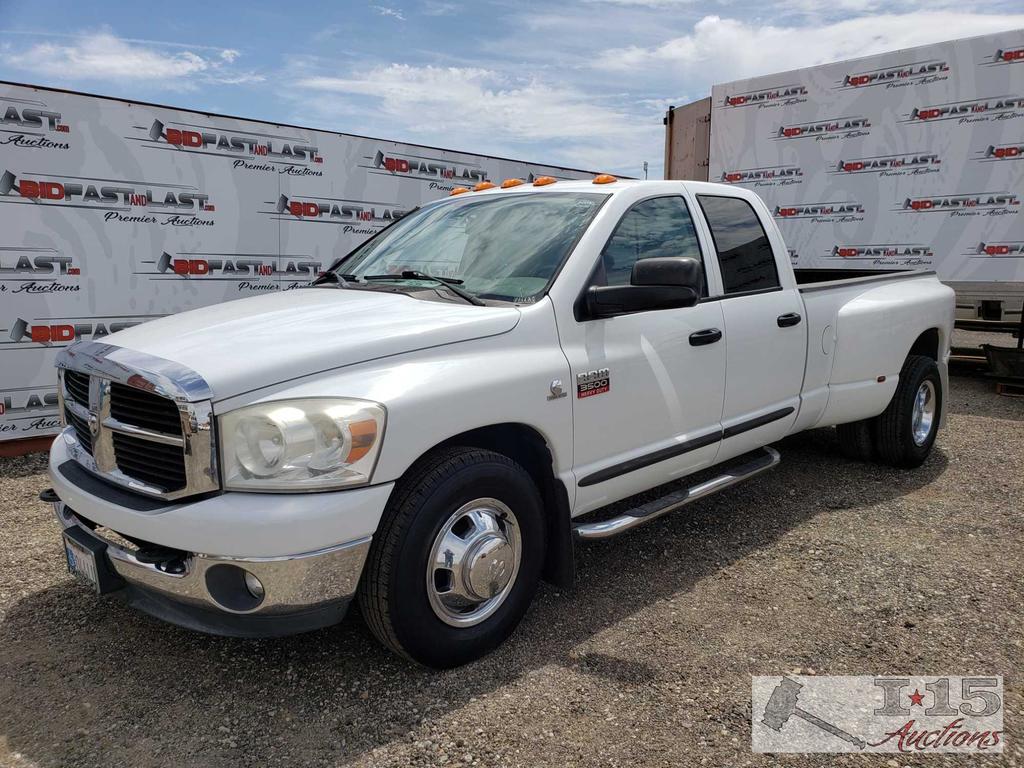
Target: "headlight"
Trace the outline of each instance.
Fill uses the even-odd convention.
[[[312,398],[269,402],[239,409],[220,416],[219,429],[225,489],[249,491],[292,491],[323,490],[368,483],[378,454],[386,417],[383,406],[367,401],[347,399]]]

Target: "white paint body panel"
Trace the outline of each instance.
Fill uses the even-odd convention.
[[[553,189],[607,192],[610,196],[576,246],[545,297],[531,305],[503,308],[423,301],[406,296],[325,289],[304,290],[228,303],[136,327],[109,337],[108,342],[178,361],[200,372],[213,387],[215,413],[274,399],[331,396],[362,398],[382,403],[387,411],[386,431],[371,487],[326,494],[267,495],[231,493],[155,515],[134,514],[61,486],[91,519],[155,543],[219,554],[257,555],[310,550],[374,532],[392,486],[415,461],[444,440],[476,428],[511,422],[534,429],[548,444],[556,477],[563,483],[575,516],[799,431],[878,415],[891,399],[903,360],[922,331],[937,329],[944,382],[954,308],[953,293],[930,275],[902,276],[798,289],[783,240],[762,202],[750,191],[702,182],[619,182],[602,187],[575,181],[511,192],[493,190],[476,194],[544,194]],[[573,309],[616,222],[634,202],[660,193],[686,197],[700,238],[710,296],[697,306],[600,320],[576,320]],[[752,203],[770,236],[782,284],[781,291],[738,299],[721,296],[721,281],[709,233],[693,196],[704,193],[741,197]],[[587,474],[788,406],[794,409],[786,418],[665,461],[595,484],[579,485]],[[583,399],[576,398],[575,374],[602,367],[611,368],[611,392]],[[691,331],[718,324],[726,342],[694,348],[686,340]],[[775,317],[790,311],[803,315],[799,326],[779,329]],[[551,383],[558,378],[569,396],[551,398]]]

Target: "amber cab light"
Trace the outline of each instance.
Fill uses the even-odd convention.
[[[606,184],[615,182],[618,179],[614,176],[609,174],[600,174],[593,179],[593,184]]]
[[[488,181],[477,183],[473,188],[474,191],[481,191],[494,188],[496,185]]]
[[[467,187],[454,187],[450,193],[450,197],[451,196],[462,194],[470,191]]]
[[[523,180],[514,178],[510,178],[504,180],[500,185],[502,189],[510,188],[524,184]]]
[[[555,183],[556,179],[550,176],[541,176],[536,178],[533,182],[533,186],[543,186]]]

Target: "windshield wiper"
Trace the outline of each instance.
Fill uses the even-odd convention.
[[[331,271],[327,271],[322,273],[309,284],[313,286],[321,285],[332,283],[339,287],[345,287],[351,282],[358,282],[357,276],[350,274],[343,274]]]
[[[393,280],[431,280],[447,287],[451,292],[470,303],[479,306],[486,306],[486,303],[472,294],[459,287],[464,281],[454,278],[442,277],[415,270],[407,270],[397,274],[369,275],[364,277],[364,281]]]

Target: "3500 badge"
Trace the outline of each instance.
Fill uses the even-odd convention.
[[[608,368],[603,368],[596,370],[578,373],[576,378],[577,386],[577,394],[578,398],[584,398],[606,393],[610,390],[610,372]]]

